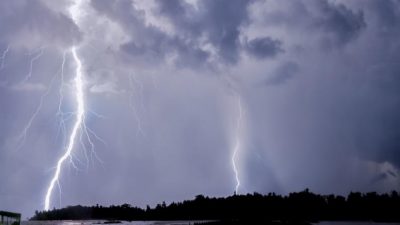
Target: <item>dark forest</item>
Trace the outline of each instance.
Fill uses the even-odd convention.
[[[223,198],[206,197],[202,195],[195,196],[195,199],[176,203],[174,202],[168,205],[164,202],[152,208],[148,206],[144,209],[126,204],[116,206],[112,205],[107,207],[98,205],[94,206],[69,206],[65,208],[46,211],[36,211],[31,220],[82,220],[91,219],[114,220],[124,220],[128,221],[141,220],[205,220],[228,221],[305,221],[309,222],[326,221],[365,221],[396,222],[400,222],[400,197],[398,192],[394,191],[390,193],[379,194],[375,192],[366,193],[352,192],[346,197],[337,195],[321,195],[313,193],[307,189],[301,192],[291,193],[286,196],[278,195],[274,193],[263,195],[257,193],[244,195],[235,195]]]

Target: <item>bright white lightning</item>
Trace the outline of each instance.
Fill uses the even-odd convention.
[[[94,143],[91,138],[92,137],[105,144],[105,143],[95,132],[88,128],[85,122],[85,116],[86,112],[84,90],[84,78],[83,65],[80,57],[78,53],[78,48],[75,44],[70,51],[76,66],[75,73],[75,77],[73,81],[73,87],[75,95],[76,111],[69,113],[63,113],[61,109],[63,102],[64,72],[65,56],[64,52],[61,74],[61,85],[59,93],[60,98],[57,115],[61,117],[60,128],[65,134],[65,120],[64,115],[71,116],[75,116],[75,121],[68,139],[64,154],[58,159],[54,174],[47,189],[45,200],[45,205],[44,209],[47,211],[50,207],[51,198],[53,190],[56,184],[58,185],[61,195],[61,188],[59,182],[60,176],[64,162],[68,159],[72,166],[76,169],[78,169],[73,160],[74,158],[73,150],[78,144],[78,140],[79,140],[87,161],[87,166],[89,163],[89,158],[87,154],[88,150],[84,141],[84,137],[90,147],[91,157],[95,156],[97,160],[101,162],[94,150]],[[83,0],[75,0],[73,5],[70,8],[71,19],[79,26],[80,18],[84,13],[82,10]],[[92,112],[95,115],[100,117],[99,115]]]
[[[71,50],[72,55],[74,60],[76,64],[76,75],[74,80],[75,88],[76,95],[75,95],[77,107],[76,120],[70,135],[68,144],[65,152],[58,161],[57,164],[55,173],[48,187],[45,199],[45,210],[49,210],[50,204],[51,195],[55,185],[58,182],[61,171],[62,166],[65,160],[71,157],[72,151],[75,145],[77,135],[80,128],[81,128],[84,121],[85,112],[84,91],[83,78],[82,63],[78,55],[76,46],[73,46]]]
[[[238,97],[238,117],[236,123],[236,128],[235,133],[236,131],[235,143],[231,160],[233,169],[235,176],[236,185],[235,188],[235,194],[238,193],[240,185],[241,185],[240,181],[239,174],[237,166],[237,158],[241,147],[240,136],[241,126],[243,114],[242,106],[240,97]]]

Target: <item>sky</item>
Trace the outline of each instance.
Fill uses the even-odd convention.
[[[281,194],[308,189],[321,194],[347,194],[351,191],[386,192],[400,188],[400,0],[145,0],[2,0],[0,4],[0,176],[0,209],[21,212],[24,218],[32,216],[35,210],[43,210],[45,196],[59,158],[64,154],[76,117],[76,88],[74,84],[77,64],[70,49],[75,46],[83,65],[85,111],[84,126],[79,130],[72,153],[62,166],[59,181],[52,193],[50,205],[57,208],[72,205],[114,205],[126,203],[142,207],[159,203],[190,199],[199,194],[211,196],[226,196],[234,194],[236,182],[233,164],[237,169],[240,184],[238,194],[275,192]],[[79,7],[71,14],[71,8],[79,2]]]

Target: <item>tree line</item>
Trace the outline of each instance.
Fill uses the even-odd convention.
[[[115,220],[124,220],[128,221],[139,220],[208,220],[231,221],[308,221],[314,222],[328,220],[348,221],[352,220],[363,221],[400,222],[400,197],[398,192],[394,191],[387,193],[379,194],[375,192],[366,193],[352,192],[346,197],[338,195],[321,195],[313,193],[307,189],[301,192],[291,193],[285,196],[270,193],[266,195],[256,193],[243,195],[235,195],[227,197],[206,197],[202,195],[198,195],[192,200],[168,204],[164,202],[152,208],[148,206],[144,209],[127,204],[119,205],[112,205],[107,207],[99,205],[93,206],[69,206],[65,208],[49,210],[50,211],[36,211],[31,220],[84,220],[88,219]]]

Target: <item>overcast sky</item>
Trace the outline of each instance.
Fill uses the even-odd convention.
[[[53,192],[50,208],[71,205],[118,204],[127,203],[143,207],[163,201],[170,202],[193,198],[197,194],[224,196],[233,194],[236,183],[231,160],[235,144],[241,143],[236,159],[241,183],[238,193],[257,192],[263,193],[274,192],[282,194],[307,188],[314,192],[346,194],[352,191],[384,191],[399,190],[400,180],[400,0],[145,0],[81,0],[79,23],[71,18],[69,9],[74,2],[67,0],[0,0],[0,179],[0,210],[22,211],[24,219],[44,207],[44,198],[58,159],[64,152],[73,123],[76,108],[73,81],[76,65],[69,49],[76,45],[84,68],[87,135],[81,130],[71,158],[63,166],[58,187]],[[96,148],[92,152],[88,135]],[[241,114],[240,127],[236,128]]]

